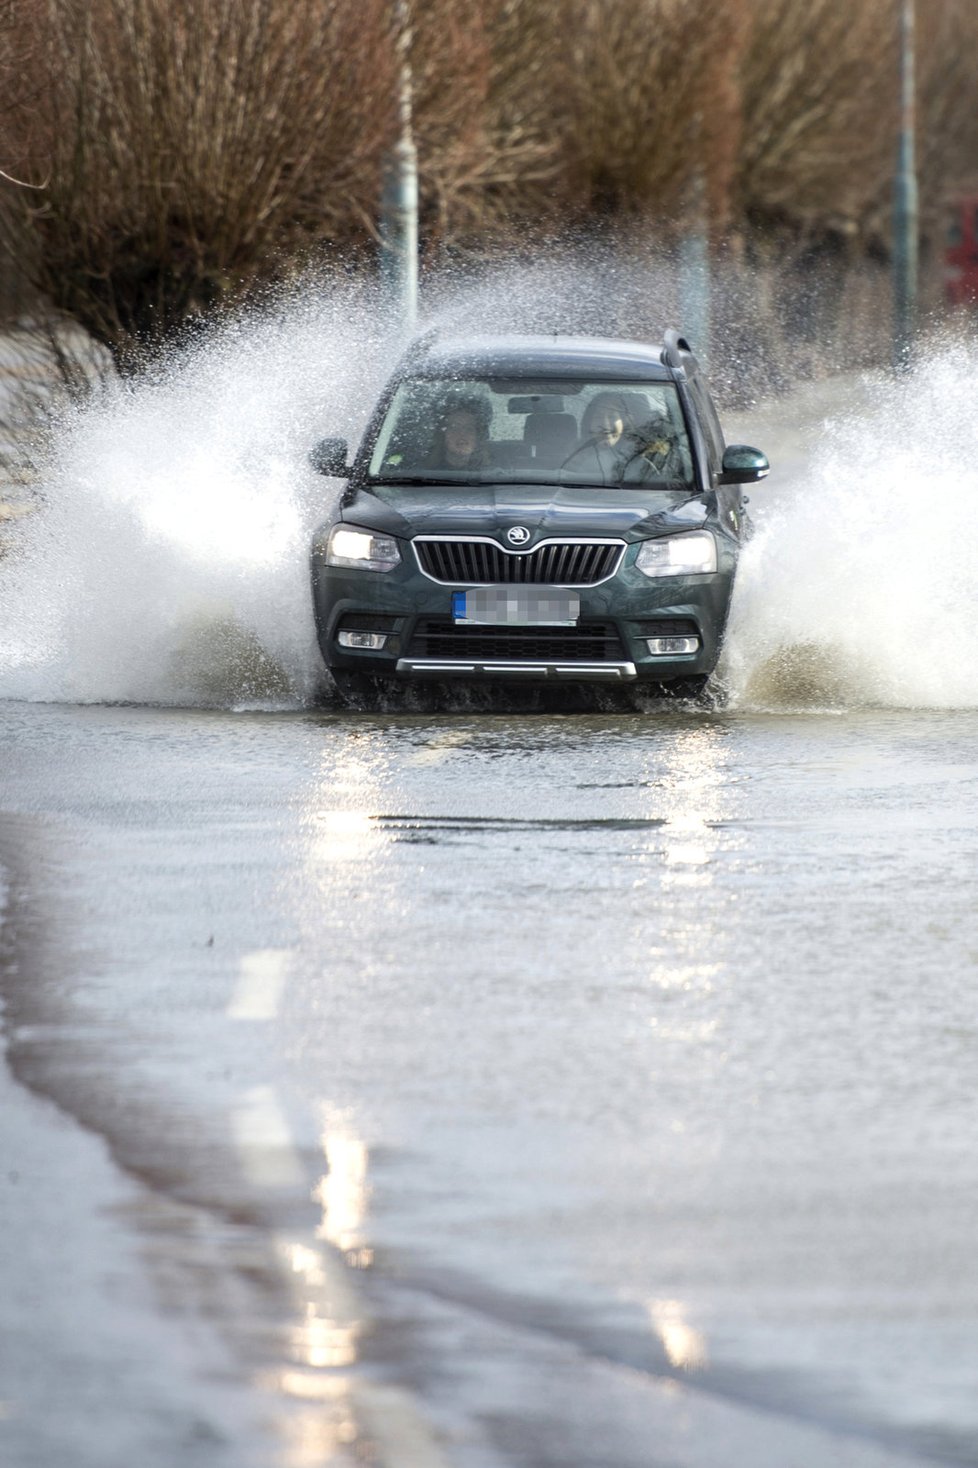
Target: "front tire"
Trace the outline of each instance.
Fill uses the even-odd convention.
[[[723,689],[707,675],[692,675],[686,677],[660,682],[644,682],[632,685],[623,696],[632,710],[641,713],[663,712],[671,704],[689,703],[701,709],[712,709],[723,706]]]
[[[709,682],[709,675],[697,675],[671,680],[661,685],[664,696],[671,698],[686,700],[698,700],[702,698]]]
[[[383,707],[385,702],[384,692],[386,681],[362,673],[339,670],[331,670],[330,675],[342,702],[348,707],[361,711],[375,711]]]

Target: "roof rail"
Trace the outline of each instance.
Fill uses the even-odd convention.
[[[671,328],[665,331],[663,335],[664,344],[661,359],[665,364],[677,369],[688,369],[694,371],[698,369],[698,362],[687,339],[675,329]]]
[[[403,353],[400,364],[403,367],[409,366],[426,356],[437,339],[439,334],[437,327],[430,327],[411,340]]]

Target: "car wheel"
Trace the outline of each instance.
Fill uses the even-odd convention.
[[[361,673],[337,670],[330,673],[341,699],[346,706],[363,711],[375,711],[385,706],[385,681]]]
[[[653,682],[634,684],[620,695],[632,711],[643,713],[662,712],[668,705],[680,702],[696,703],[699,707],[712,709],[723,706],[723,688],[707,675],[697,675],[657,683]]]
[[[709,675],[698,675],[672,680],[662,685],[662,690],[665,696],[672,698],[688,700],[701,698],[705,692],[709,679]]]

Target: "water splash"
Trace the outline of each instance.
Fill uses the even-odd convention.
[[[860,400],[802,429],[805,465],[776,505],[766,503],[764,485],[752,496],[760,528],[741,562],[723,670],[735,705],[744,708],[888,706],[893,707],[978,707],[978,577],[969,532],[978,498],[978,433],[973,384],[978,364],[973,348],[947,348],[907,380],[880,379],[838,383],[837,401]],[[785,421],[793,414],[792,404],[784,405]]]
[[[316,524],[328,517],[336,491],[306,463],[312,441],[329,431],[356,439],[397,348],[370,299],[358,292],[334,289],[259,310],[209,334],[138,383],[111,383],[98,402],[65,414],[41,485],[42,508],[22,524],[0,575],[0,696],[59,701],[242,705],[254,703],[296,705],[308,701],[321,675],[313,638],[307,568],[309,537]]]
[[[397,330],[369,287],[306,279],[295,290],[210,331],[136,382],[110,384],[99,401],[63,413],[41,487],[41,508],[20,525],[0,572],[0,697],[73,702],[126,702],[214,706],[302,706],[329,689],[315,644],[308,584],[308,546],[313,530],[335,507],[336,486],[310,470],[306,456],[314,440],[332,433],[356,442],[381,383],[402,349]],[[569,250],[468,280],[451,271],[425,284],[429,318],[446,332],[595,330],[603,304],[607,328],[625,333],[644,293],[647,310],[654,294],[662,319],[672,319],[675,281],[664,265],[651,293],[647,266],[611,261],[606,250]],[[620,316],[607,321],[610,282]]]
[[[307,466],[307,450],[323,434],[342,434],[355,441],[400,345],[374,299],[360,287],[304,284],[299,291],[213,330],[138,383],[113,384],[100,401],[65,415],[43,480],[43,509],[21,524],[0,572],[0,697],[62,701],[301,707],[325,687],[313,630],[307,575],[307,548],[313,528],[331,514],[336,489]],[[860,402],[840,412],[852,383],[831,387],[820,414],[798,430],[796,402],[778,404],[771,438],[756,434],[777,467],[782,442],[792,438],[805,468],[779,491],[760,485],[752,497],[759,531],[743,557],[721,674],[735,708],[978,705],[978,595],[966,534],[978,493],[978,438],[972,400],[976,353],[950,348],[907,382],[862,381]],[[432,317],[447,330],[598,330],[608,294],[608,261],[566,258],[544,267],[520,265],[467,284],[446,278],[427,287]],[[645,262],[645,293],[661,321],[675,320],[676,278],[663,266],[650,282]],[[643,271],[615,267],[614,288],[626,316],[636,311]],[[655,328],[618,314],[604,329],[640,337]]]

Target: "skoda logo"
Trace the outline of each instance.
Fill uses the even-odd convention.
[[[517,546],[521,546],[526,544],[530,538],[530,530],[524,526],[518,525],[512,527],[506,532],[507,538],[512,545]]]

